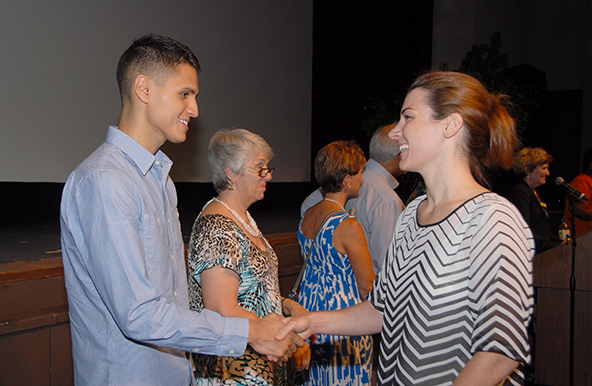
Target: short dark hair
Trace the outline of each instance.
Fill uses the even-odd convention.
[[[335,193],[341,191],[344,178],[348,175],[356,175],[364,168],[366,161],[364,154],[359,145],[352,141],[336,141],[327,145],[318,152],[314,162],[315,170],[315,178],[325,193]]]
[[[117,69],[117,79],[122,103],[131,98],[131,90],[134,79],[140,74],[144,74],[153,77],[156,81],[160,81],[175,73],[177,67],[182,64],[188,64],[194,67],[199,74],[200,66],[197,58],[187,46],[171,38],[153,34],[149,34],[136,39],[128,49],[120,57]]]

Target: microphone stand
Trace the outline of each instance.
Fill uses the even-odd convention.
[[[572,239],[571,252],[571,265],[570,288],[570,340],[569,344],[570,350],[570,356],[569,361],[570,365],[569,374],[569,385],[574,386],[574,342],[575,334],[574,330],[575,324],[575,297],[576,283],[575,270],[576,254],[577,240],[575,218],[573,208],[573,195],[568,193],[570,217],[571,219],[571,235]]]

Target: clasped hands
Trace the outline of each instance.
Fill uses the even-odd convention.
[[[291,359],[295,370],[299,371],[308,368],[310,361],[310,348],[304,340],[311,335],[298,329],[303,322],[297,323],[294,322],[294,317],[304,315],[308,313],[302,306],[292,300],[286,299],[283,303],[283,309],[284,313],[291,316],[289,319],[276,314],[270,314],[263,318],[250,321],[250,326],[249,343],[254,350],[262,354],[267,355],[268,359],[275,362],[282,361],[286,362]],[[299,333],[305,333],[305,335]]]

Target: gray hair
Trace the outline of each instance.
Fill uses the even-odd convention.
[[[391,129],[384,126],[375,131],[371,139],[369,147],[369,156],[376,161],[381,162],[388,162],[396,158],[400,153],[397,141],[387,137]]]
[[[243,175],[243,165],[258,153],[258,151],[263,150],[269,160],[274,156],[273,151],[269,144],[260,136],[242,128],[234,128],[230,129],[226,128],[220,130],[213,135],[209,144],[207,159],[212,175],[212,179],[215,189],[219,193],[227,188],[229,182],[224,169],[229,168],[233,173]]]

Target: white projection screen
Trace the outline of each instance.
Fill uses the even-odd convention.
[[[156,33],[174,38],[188,45],[199,59],[202,69],[199,79],[200,93],[198,97],[200,116],[192,121],[187,141],[178,145],[166,144],[163,149],[175,163],[171,175],[176,182],[207,182],[211,180],[205,159],[208,140],[216,130],[225,127],[243,127],[264,136],[277,154],[271,165],[276,167],[275,182],[298,182],[310,180],[310,145],[312,62],[312,0],[134,1],[107,0],[97,1],[67,1],[21,0],[3,4],[0,14],[0,159],[4,167],[0,168],[0,181],[27,182],[64,182],[71,171],[104,140],[109,125],[116,125],[119,119],[120,103],[115,74],[119,55],[138,37],[148,33]]]

